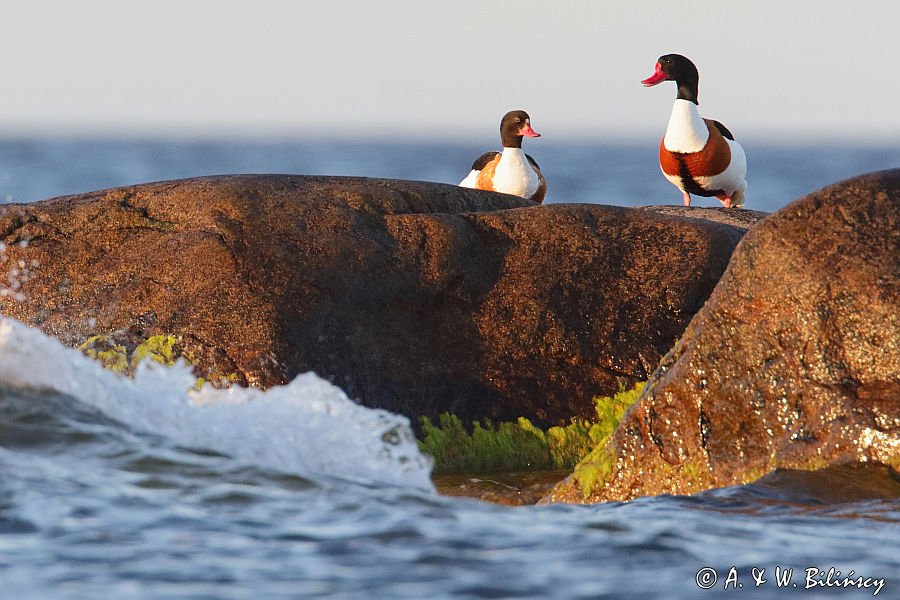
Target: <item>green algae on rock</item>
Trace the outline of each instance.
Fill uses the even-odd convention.
[[[152,336],[128,349],[125,343],[117,339],[114,334],[99,334],[92,336],[79,346],[79,350],[89,357],[98,360],[104,367],[113,371],[131,376],[142,361],[148,359],[167,366],[173,365],[183,354],[178,336],[170,335],[158,335]],[[186,363],[193,366],[193,362],[186,359]]]
[[[99,361],[105,368],[131,377],[142,361],[150,360],[166,366],[172,366],[180,359],[197,372],[199,362],[190,351],[183,346],[181,337],[169,334],[154,335],[136,344],[127,339],[119,341],[114,334],[100,334],[92,336],[79,346],[79,350],[89,357]],[[197,390],[207,383],[216,387],[225,387],[240,380],[238,373],[225,374],[214,371],[204,371],[202,375],[197,377],[195,386]]]
[[[749,483],[780,469],[813,470],[852,464],[880,465],[896,476],[900,461],[900,173],[900,169],[860,177],[825,188],[791,204],[760,223],[741,242],[715,291],[653,374],[644,393],[606,442],[597,446],[542,502],[591,502],[628,500],[642,495],[695,493],[710,488]]]
[[[522,416],[515,422],[502,422],[498,424],[474,422],[470,433],[459,418],[449,413],[441,414],[437,425],[425,416],[421,420],[423,434],[419,449],[435,458],[435,473],[468,472],[491,472],[559,469],[571,468],[593,448],[609,437],[627,410],[639,397],[644,385],[640,383],[630,390],[620,392],[612,397],[593,398],[596,417],[590,420],[573,418],[568,425],[551,427],[544,431]]]
[[[174,364],[178,357],[184,355],[180,347],[180,338],[173,335],[155,335],[150,337],[135,348],[132,354],[131,363],[132,368],[136,368],[139,363],[145,359],[149,359],[164,365],[170,365]],[[190,360],[188,364],[194,364]]]
[[[103,367],[118,373],[125,373],[129,371],[130,365],[129,357],[125,346],[116,342],[110,335],[93,335],[77,348],[87,356],[100,362]]]

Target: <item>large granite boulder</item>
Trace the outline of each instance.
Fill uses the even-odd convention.
[[[862,463],[900,469],[900,169],[855,178],[824,189],[787,206],[758,224],[741,242],[714,293],[652,377],[644,393],[606,443],[599,446],[577,467],[573,475],[550,493],[544,501],[597,502],[664,493],[688,494],[709,488],[751,482],[776,469],[816,470],[823,467]]]
[[[267,387],[312,369],[366,404],[414,416],[452,411],[463,419],[529,417],[544,425],[593,414],[592,397],[646,379],[711,292],[748,225],[730,222],[740,213],[753,223],[761,213],[686,208],[672,215],[599,205],[537,205],[515,197],[439,184],[352,178],[285,176],[223,176],[142,185],[59,198],[33,204],[0,206],[0,239],[17,283],[0,300],[0,310],[74,345],[99,332],[133,344],[152,334],[176,334],[202,369],[238,373],[242,383]]]

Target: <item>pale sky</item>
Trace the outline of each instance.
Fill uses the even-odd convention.
[[[821,138],[887,141],[900,140],[900,3],[895,0],[844,2],[825,1],[541,1],[317,1],[83,0],[68,2],[3,0],[0,46],[5,84],[0,95],[0,135],[71,133],[81,134],[354,136],[388,138],[411,136],[456,140],[497,129],[502,113],[519,107],[530,112],[535,129],[556,140],[575,136],[600,140],[638,137],[664,129],[675,93],[674,83],[645,89],[638,82],[652,73],[657,56],[674,51],[691,57],[700,69],[700,113],[723,121],[738,137],[806,142]]]

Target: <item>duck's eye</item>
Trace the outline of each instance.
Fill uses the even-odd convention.
[[[516,121],[517,123],[521,122],[521,118],[520,117],[516,117]]]

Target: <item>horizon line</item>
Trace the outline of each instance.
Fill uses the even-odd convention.
[[[496,137],[495,132],[479,132],[468,129],[458,129],[454,138],[445,137],[435,140],[433,134],[419,131],[413,126],[394,128],[387,126],[362,129],[343,127],[313,127],[305,130],[301,127],[243,126],[219,127],[214,126],[184,127],[173,124],[154,126],[132,126],[75,124],[36,126],[11,126],[0,122],[0,141],[50,140],[63,141],[104,141],[199,143],[209,142],[224,143],[303,143],[349,143],[422,144],[431,141],[434,145],[447,144],[455,146],[483,143],[485,139]],[[846,135],[836,132],[787,131],[782,128],[769,132],[757,131],[747,135],[738,136],[738,140],[757,145],[769,143],[790,146],[848,143],[858,146],[900,147],[900,136],[887,133]],[[545,134],[533,147],[538,148],[542,145],[556,146],[560,143],[609,144],[635,145],[647,143],[649,137],[657,144],[663,133],[654,129],[643,129],[636,131],[577,131],[567,128],[550,137]]]

